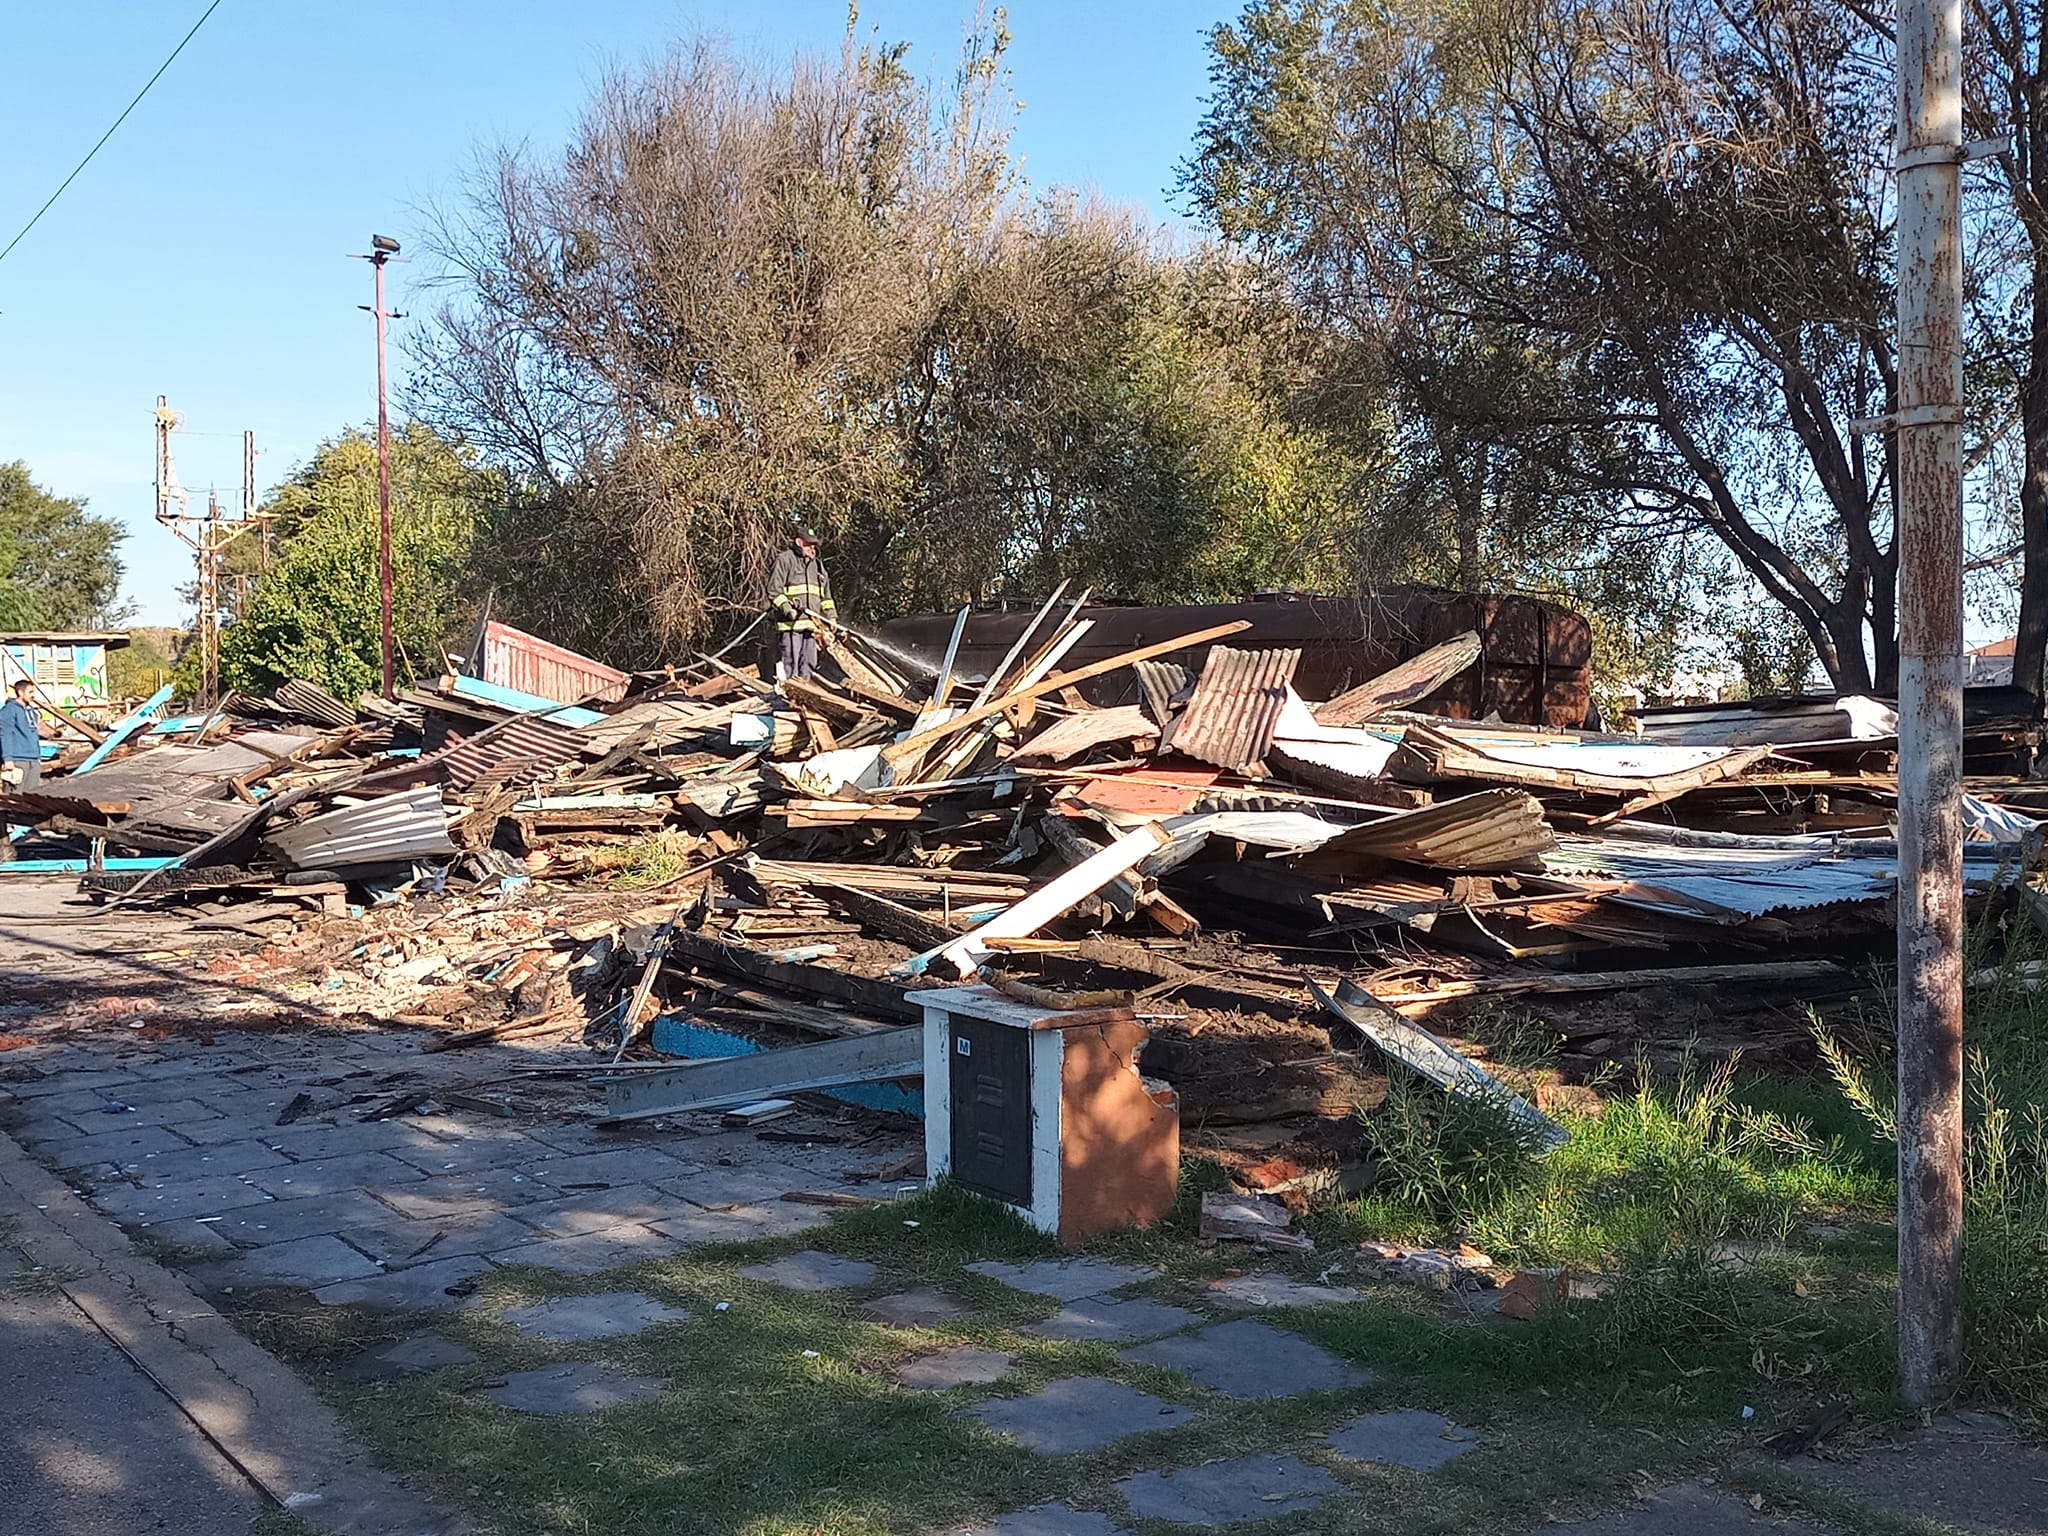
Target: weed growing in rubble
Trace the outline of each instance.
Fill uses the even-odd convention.
[[[1823,1139],[1804,1116],[1750,1102],[1734,1060],[1710,1065],[1688,1056],[1674,1079],[1660,1083],[1640,1066],[1632,1090],[1612,1098],[1600,1115],[1568,1116],[1569,1141],[1546,1155],[1519,1124],[1493,1106],[1452,1096],[1396,1073],[1385,1104],[1367,1123],[1379,1170],[1372,1194],[1348,1214],[1359,1235],[1396,1238],[1457,1237],[1508,1261],[1626,1272],[1686,1261],[1713,1262],[1733,1244],[1758,1250],[1782,1243],[1804,1217],[1829,1211],[1870,1209],[1888,1196],[1882,1183],[1841,1138]]]
[[[620,889],[633,890],[659,885],[673,878],[689,867],[687,841],[673,829],[663,828],[631,839],[615,846],[592,850],[589,867],[594,871],[609,874],[613,884]]]
[[[2048,1068],[2048,943],[2028,925],[2015,923],[2006,935],[2001,961],[1986,965],[1988,924],[1972,934],[1970,966],[1976,983],[1965,992],[1965,1307],[1968,1361],[1979,1379],[2000,1396],[2038,1417],[2048,1417],[2048,1316],[2040,1302],[2048,1283]],[[1815,1023],[1818,1046],[1843,1098],[1859,1112],[1890,1157],[1896,1139],[1895,1087],[1886,1046],[1891,1030],[1872,1030],[1861,1054]]]

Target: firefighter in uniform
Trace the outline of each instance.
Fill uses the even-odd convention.
[[[793,534],[790,547],[780,552],[770,570],[768,586],[780,637],[780,663],[782,676],[809,679],[815,670],[818,653],[816,631],[819,623],[836,615],[829,580],[818,554],[818,540],[815,531],[802,527]]]

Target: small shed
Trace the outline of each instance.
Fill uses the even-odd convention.
[[[40,700],[67,710],[105,708],[110,704],[108,652],[129,645],[129,636],[122,632],[24,632],[0,634],[0,690],[26,675],[36,683]]]

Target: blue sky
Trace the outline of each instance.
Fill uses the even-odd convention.
[[[200,505],[211,483],[231,505],[239,491],[241,432],[257,433],[260,483],[280,480],[328,434],[374,416],[374,367],[365,266],[345,259],[376,231],[407,239],[421,226],[421,207],[450,199],[480,146],[506,140],[558,147],[604,69],[658,53],[672,37],[709,32],[767,59],[838,47],[845,0],[412,0],[226,0],[121,130],[0,268],[0,461],[23,459],[40,482],[126,524],[127,593],[145,624],[182,620],[176,589],[190,577],[187,552],[152,520],[152,407],[161,393],[186,417],[176,448],[181,477]],[[1015,145],[1035,186],[1089,187],[1171,219],[1170,185],[1201,110],[1207,28],[1239,10],[1232,0],[1012,0],[1008,9],[1019,116]],[[10,84],[0,100],[0,246],[15,234],[196,20],[206,0],[68,0],[0,7],[0,45]],[[973,0],[863,0],[861,29],[913,42],[912,63],[930,77],[949,73]],[[407,267],[393,267],[395,308],[407,309]]]

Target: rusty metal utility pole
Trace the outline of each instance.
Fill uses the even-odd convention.
[[[385,265],[401,249],[398,240],[376,234],[372,240],[372,252],[362,258],[372,262],[375,276],[375,306],[358,306],[371,309],[376,321],[377,377],[378,399],[377,436],[379,511],[379,566],[382,693],[387,700],[395,698],[392,544],[386,349],[386,321],[400,316],[385,309]]]
[[[1962,1163],[1962,767],[1961,228],[1960,219],[1962,0],[1901,0],[1897,19],[1899,232],[1897,265],[1898,391],[1892,425],[1898,440],[1897,533],[1900,549],[1898,980],[1898,1194],[1899,1342],[1903,1393],[1914,1404],[1935,1403],[1955,1385],[1961,1362]]]
[[[156,459],[156,518],[195,552],[197,579],[195,642],[199,650],[201,679],[195,703],[202,710],[212,709],[219,700],[220,627],[220,579],[224,554],[242,534],[261,528],[267,537],[269,515],[255,510],[253,484],[255,448],[253,432],[244,432],[243,516],[232,521],[224,517],[216,495],[210,490],[206,515],[194,516],[189,513],[189,493],[180,485],[172,453],[172,435],[182,422],[160,394],[155,411]]]

